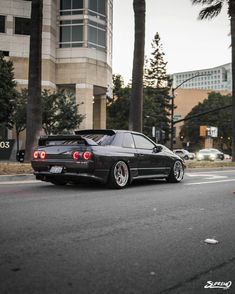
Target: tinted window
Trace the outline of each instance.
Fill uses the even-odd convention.
[[[125,134],[124,134],[123,138],[122,147],[127,148],[135,148],[134,141],[132,135],[128,133],[127,133]]]
[[[5,16],[0,15],[0,33],[5,33]]]
[[[143,149],[152,149],[156,146],[153,143],[143,136],[139,135],[135,135],[137,134],[133,135],[135,143],[136,148]]]
[[[30,19],[28,18],[22,18],[16,17],[15,20],[15,34],[28,35],[30,35]]]
[[[81,136],[92,140],[98,144],[98,145],[102,145],[102,146],[106,145],[110,145],[113,140],[114,136],[115,135],[101,134],[97,134],[93,133],[95,134],[81,134]]]

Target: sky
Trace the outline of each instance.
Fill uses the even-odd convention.
[[[231,62],[231,49],[230,24],[227,12],[227,7],[226,5],[218,17],[212,20],[198,20],[198,15],[202,5],[193,6],[190,0],[146,0],[146,9],[145,54],[149,58],[152,52],[151,43],[157,31],[160,36],[163,50],[167,64],[167,70],[168,74],[186,71],[204,69],[214,67]],[[126,85],[131,78],[132,72],[134,37],[134,23],[133,0],[113,0],[113,74],[120,74],[124,79]]]

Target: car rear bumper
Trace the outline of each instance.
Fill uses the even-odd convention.
[[[55,174],[47,171],[35,171],[34,174],[35,175],[37,180],[46,181],[46,182],[50,182],[54,180],[60,181],[64,181],[74,183],[85,182],[90,181],[94,181],[103,183],[107,183],[109,175],[109,171],[107,170],[101,170],[99,171],[94,172],[96,173],[91,173],[83,171],[84,172],[68,172],[59,174]]]

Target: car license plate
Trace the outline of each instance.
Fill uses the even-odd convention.
[[[52,166],[50,170],[51,173],[61,173],[63,169],[63,167],[61,166]]]

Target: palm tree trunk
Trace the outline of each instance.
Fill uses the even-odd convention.
[[[235,161],[235,9],[231,9],[231,20],[230,18],[231,26],[231,39],[232,57],[232,98],[232,161]]]
[[[28,162],[30,161],[32,152],[37,143],[42,127],[42,121],[41,98],[41,73],[42,51],[42,22],[43,0],[32,0],[31,13],[31,26],[30,45],[29,68],[28,98],[27,107],[26,137],[26,148],[25,161]]]
[[[134,0],[133,2],[135,25],[135,29],[134,52],[133,62],[132,81],[132,90],[130,107],[129,122],[129,129],[132,130],[142,132],[143,102],[143,78],[144,58],[145,36],[145,11],[146,9],[145,0]]]

